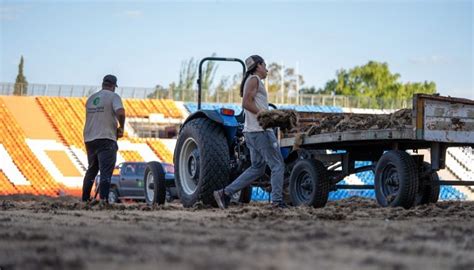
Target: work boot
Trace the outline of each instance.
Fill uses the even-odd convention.
[[[90,199],[86,201],[86,205],[90,207],[92,207],[98,204],[99,204],[100,201],[94,198],[92,199]]]
[[[109,203],[107,199],[104,199],[99,201],[98,205],[97,205],[100,210],[105,210],[112,209],[112,207]]]
[[[230,203],[231,197],[224,192],[224,188],[220,190],[214,191],[213,193],[215,200],[220,208],[222,209],[226,209]]]
[[[270,208],[275,209],[285,209],[289,208],[287,204],[285,202],[281,201],[276,201],[271,203]]]

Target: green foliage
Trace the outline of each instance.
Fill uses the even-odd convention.
[[[328,81],[324,87],[315,92],[318,94],[330,94],[360,97],[365,97],[375,99],[409,99],[416,93],[421,93],[432,94],[436,92],[436,85],[434,82],[412,83],[413,82],[403,83],[399,81],[400,77],[398,73],[392,74],[389,69],[388,64],[372,61],[362,66],[357,66],[349,70],[342,69],[336,72],[336,79]]]
[[[297,87],[301,88],[301,86],[305,83],[302,75],[296,73],[294,68],[287,67],[285,69],[280,65],[276,63],[272,63],[267,66],[268,71],[267,80],[268,81],[267,90],[270,93],[277,93],[281,91],[282,85],[282,75],[283,77],[283,88],[285,93],[292,92],[297,92]]]
[[[195,83],[197,78],[199,61],[192,58],[189,59],[184,61],[181,64],[178,83],[173,82],[169,85],[167,89],[159,85],[156,86],[154,91],[147,96],[149,98],[169,98],[179,100],[186,100],[190,101],[194,100],[193,94],[191,90],[195,90]],[[215,61],[207,61],[204,66],[202,72],[202,88],[204,92],[209,91],[213,84],[216,71],[218,67]],[[212,55],[213,56],[217,55],[214,52]]]
[[[176,90],[180,91],[185,90],[189,90],[193,89],[194,83],[196,79],[198,62],[193,59],[195,58],[191,58],[191,59],[182,62],[179,78],[179,81]]]
[[[218,67],[215,61],[207,61],[204,66],[202,72],[202,77],[201,86],[202,90],[207,91],[211,91],[210,87],[212,86],[217,68]],[[211,57],[215,57],[216,55],[214,52]]]
[[[169,98],[169,93],[170,95],[169,88],[167,89],[162,86],[158,84],[157,86],[156,84],[154,91],[146,96],[148,97],[146,98]]]
[[[313,86],[309,87],[305,87],[300,89],[300,94],[316,94],[317,91],[315,87]]]
[[[14,91],[13,94],[16,95],[27,95],[27,89],[28,83],[25,76],[24,77],[23,71],[24,63],[24,59],[22,55],[21,57],[19,67],[18,75],[17,75],[14,87]]]

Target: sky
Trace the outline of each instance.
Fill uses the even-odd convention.
[[[372,60],[388,63],[390,70],[401,75],[401,82],[434,81],[442,95],[474,98],[473,0],[454,0],[304,1],[73,1],[20,1],[0,0],[0,82],[15,82],[20,56],[25,58],[24,73],[29,83],[50,84],[98,85],[105,74],[116,74],[120,86],[141,87],[166,86],[179,79],[179,73],[182,62],[191,58],[201,59],[215,52],[217,56],[243,58],[259,53],[268,63],[275,62],[297,69],[304,78],[306,87],[323,87],[326,82],[334,78],[337,70],[363,65]],[[240,71],[241,67],[234,63],[219,63],[216,81],[223,76],[230,76]]]

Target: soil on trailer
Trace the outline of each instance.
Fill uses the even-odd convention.
[[[318,113],[311,115],[315,122],[311,122],[307,125],[301,125],[299,132],[304,132],[308,135],[312,135],[324,133],[339,132],[354,130],[373,130],[396,129],[400,129],[408,127],[412,125],[412,110],[408,109],[403,109],[390,114],[363,114],[341,113]]]
[[[401,129],[412,126],[412,109],[402,109],[390,114],[366,114],[344,113],[301,112],[297,112],[293,110],[276,110],[264,111],[258,115],[258,119],[261,126],[265,128],[270,127],[280,127],[284,132],[286,136],[292,136],[296,134],[317,135],[315,134],[338,132],[357,130],[372,130],[395,129]]]
[[[208,209],[198,205],[194,208],[184,209],[176,202],[163,207],[151,208],[141,203],[116,204],[110,209],[84,207],[76,198],[63,198],[25,197],[0,197],[0,270],[13,269],[470,269],[474,268],[474,202],[441,202],[433,205],[421,206],[408,210],[397,208],[380,208],[373,200],[357,198],[328,203],[327,207],[320,209],[304,207],[285,210],[273,210],[266,208],[266,203],[256,203],[246,206],[232,205],[229,210]]]
[[[257,120],[259,121],[260,126],[264,129],[276,127],[280,127],[280,129],[285,131],[290,130],[298,126],[298,112],[294,110],[269,110],[260,112],[257,116]]]

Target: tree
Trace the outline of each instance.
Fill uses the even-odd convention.
[[[323,89],[318,89],[317,94],[331,94],[372,98],[377,99],[409,99],[416,93],[422,93],[431,94],[436,92],[436,84],[433,82],[414,83],[410,82],[404,84],[399,82],[400,74],[396,73],[391,73],[387,63],[382,63],[374,61],[370,61],[362,66],[357,66],[349,70],[341,69],[336,72],[336,79],[328,81]]]
[[[290,97],[290,95],[295,97],[296,93],[302,88],[300,87],[305,83],[302,75],[296,73],[294,69],[295,68],[286,68],[284,72],[284,88]],[[299,88],[301,88],[300,89],[296,89]]]
[[[267,86],[267,90],[270,95],[279,95],[279,96],[287,94],[289,96],[295,96],[299,90],[301,94],[301,86],[305,83],[302,75],[296,73],[294,68],[289,67],[285,68],[277,63],[270,63],[267,67],[268,71],[267,80],[268,84]],[[283,93],[281,92],[282,88],[282,81],[283,83]]]
[[[146,98],[168,98],[169,93],[167,89],[162,86],[158,84],[157,86],[156,84],[154,91],[146,96],[148,97]]]
[[[193,58],[191,58],[186,61],[183,61],[181,67],[178,84],[170,90],[173,93],[174,97],[179,99],[179,97],[183,98],[187,100],[185,91],[190,91],[196,89],[194,88],[197,76],[197,70],[199,62]],[[214,61],[210,61],[203,67],[202,74],[202,88],[205,92],[204,94],[211,88],[213,83],[215,74],[217,69],[217,65]],[[215,56],[214,52],[211,56]]]
[[[182,62],[179,78],[179,81],[177,87],[176,87],[178,91],[188,90],[192,90],[196,77],[197,60],[196,62],[193,57],[191,59]]]
[[[14,91],[13,94],[16,95],[26,95],[27,93],[27,89],[28,83],[25,76],[24,77],[23,71],[24,63],[24,59],[22,55],[21,57],[19,67],[18,75],[17,75],[14,87]]]
[[[315,90],[317,89],[313,86],[309,87],[305,87],[300,89],[300,94],[317,94],[319,90]]]
[[[221,101],[224,97],[221,98],[218,96],[228,92],[229,76],[225,76],[223,77],[222,77],[215,89],[212,99],[216,101]],[[224,100],[227,102],[232,102],[230,101]]]
[[[335,95],[336,91],[337,83],[338,82],[334,79],[327,82],[326,83],[324,87],[325,88],[320,88],[317,90],[314,90],[316,88],[313,87],[309,89],[313,90],[310,94],[329,95]]]
[[[267,66],[268,70],[267,79],[268,84],[267,87],[267,91],[270,93],[276,93],[280,91],[281,91],[282,71],[282,66],[276,63],[271,63]]]
[[[211,92],[210,91],[210,87],[212,86],[217,68],[218,67],[215,61],[207,61],[206,65],[203,68],[202,73],[202,77],[201,86],[202,90]],[[212,57],[214,57],[217,55],[213,52]]]

